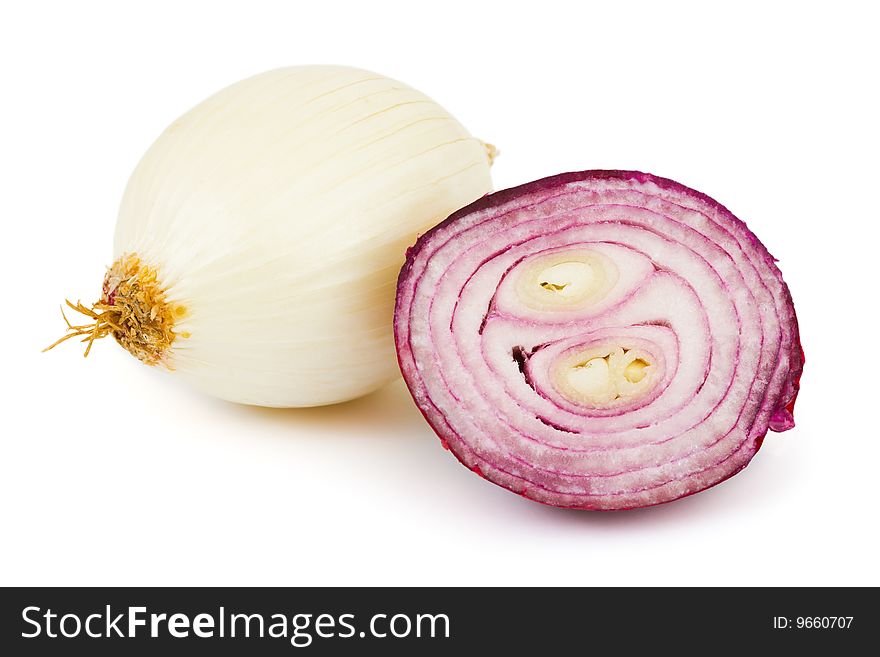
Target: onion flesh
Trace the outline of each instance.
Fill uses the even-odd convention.
[[[394,328],[400,368],[415,401],[444,444],[462,463],[487,479],[531,499],[555,506],[602,510],[628,509],[671,501],[715,485],[743,469],[758,450],[767,431],[790,430],[803,361],[794,307],[787,287],[771,255],[746,225],[709,197],[667,179],[629,171],[589,171],[556,176],[488,196],[459,211],[416,241],[399,276]]]

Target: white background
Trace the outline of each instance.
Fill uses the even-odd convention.
[[[880,584],[878,532],[878,254],[878,18],[870,3],[731,3],[437,2],[249,2],[20,3],[0,9],[2,289],[3,421],[0,466],[0,584],[230,585],[429,584]],[[442,449],[399,381],[371,397],[336,407],[306,410],[260,410],[216,401],[185,389],[170,376],[143,366],[109,341],[97,345],[87,361],[75,345],[40,354],[62,329],[57,305],[66,296],[93,301],[109,261],[116,209],[129,173],[150,143],[179,114],[226,84],[266,69],[308,63],[350,64],[401,79],[439,100],[477,136],[501,147],[493,173],[497,190],[558,172],[591,168],[633,168],[667,176],[712,195],[746,220],[777,257],[796,300],[808,360],[793,431],[769,436],[747,470],[708,492],[653,509],[609,514],[557,510],[529,502],[476,477]]]

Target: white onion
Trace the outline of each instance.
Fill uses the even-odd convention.
[[[398,375],[391,332],[395,280],[407,246],[423,231],[453,211],[489,192],[492,149],[473,137],[444,109],[416,90],[383,76],[351,68],[314,66],[274,70],[234,84],[212,96],[174,122],[149,149],[129,180],[119,213],[114,246],[115,262],[108,273],[102,298],[92,309],[79,305],[94,323],[73,327],[68,337],[83,336],[86,341],[109,334],[144,362],[161,365],[206,392],[226,400],[268,406],[312,406],[342,401],[370,393]],[[155,282],[137,283],[153,275]]]

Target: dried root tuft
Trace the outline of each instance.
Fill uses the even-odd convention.
[[[126,254],[120,258],[109,268],[104,280],[101,299],[89,308],[79,301],[75,304],[66,299],[66,306],[90,319],[90,323],[75,325],[70,322],[62,309],[62,315],[67,326],[67,334],[45,349],[47,351],[70,339],[80,337],[82,343],[88,343],[83,356],[88,356],[95,340],[112,335],[120,345],[141,361],[149,365],[162,364],[169,368],[167,357],[171,346],[178,337],[189,337],[186,333],[179,334],[174,331],[175,322],[187,314],[185,306],[167,303],[164,287],[159,283],[157,271],[145,264],[134,254]]]

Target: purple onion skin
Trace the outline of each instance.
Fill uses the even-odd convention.
[[[394,330],[400,368],[413,399],[442,442],[465,466],[492,482],[535,501],[558,507],[608,511],[646,507],[679,499],[718,484],[746,467],[768,432],[793,428],[793,411],[804,361],[793,302],[773,257],[743,222],[710,197],[667,179],[635,171],[594,170],[554,176],[491,194],[460,210],[420,238],[409,250],[398,280]]]

